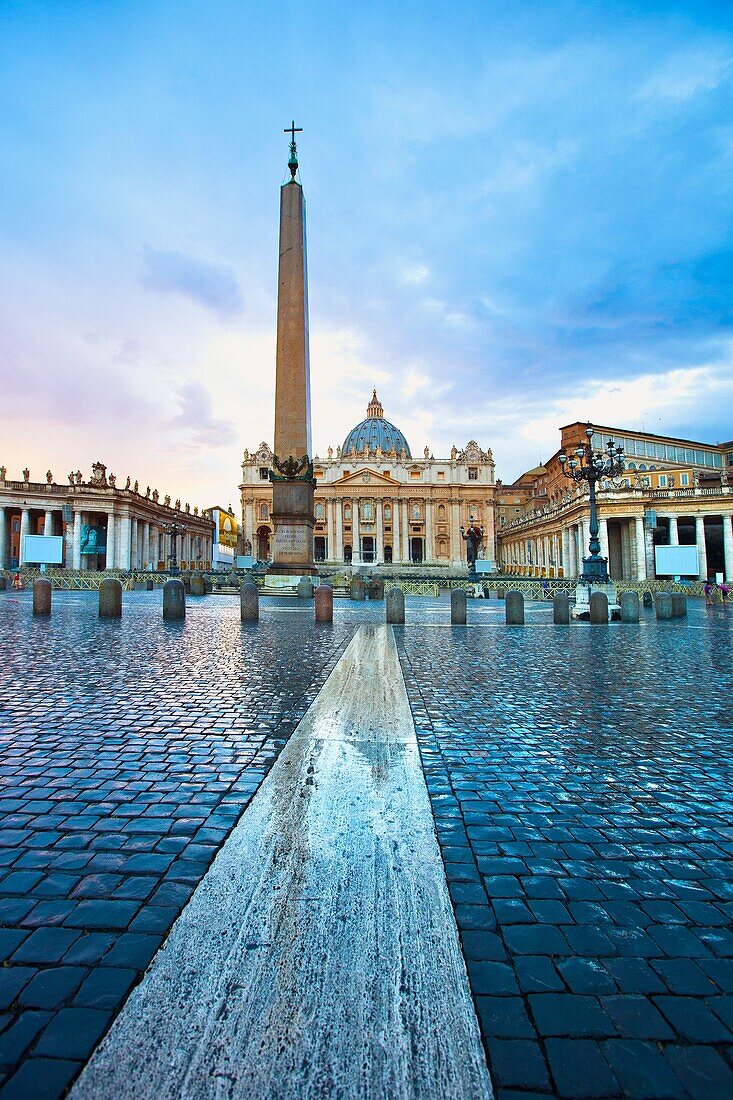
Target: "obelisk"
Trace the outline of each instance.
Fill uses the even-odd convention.
[[[299,132],[294,123],[284,132],[291,133],[289,168],[292,178],[281,187],[280,212],[274,450],[271,478],[273,485],[273,562],[269,572],[275,574],[304,575],[317,573],[313,560],[314,486],[311,440],[310,383],[305,206],[302,187],[296,178],[298,167],[295,133]]]

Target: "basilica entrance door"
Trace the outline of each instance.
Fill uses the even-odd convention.
[[[416,564],[422,563],[424,559],[423,548],[423,537],[413,537],[410,539],[411,553],[411,561]]]

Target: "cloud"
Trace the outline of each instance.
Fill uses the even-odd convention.
[[[196,258],[177,251],[158,250],[150,248],[145,251],[143,281],[144,285],[159,292],[183,295],[215,313],[221,319],[226,320],[241,314],[244,310],[243,294],[233,270],[225,266],[207,263]]]
[[[180,411],[171,423],[172,428],[185,431],[190,445],[207,448],[226,446],[235,441],[237,437],[236,425],[231,421],[215,418],[213,414],[213,404],[211,396],[203,384],[196,382],[191,382],[177,387],[177,396],[180,403]]]
[[[406,268],[402,273],[402,279],[405,284],[419,284],[424,282],[430,275],[430,270],[425,264],[417,263]]]
[[[728,55],[716,51],[694,50],[677,53],[667,59],[654,75],[643,85],[639,92],[639,99],[653,101],[684,102],[701,92],[714,90],[727,79],[733,65],[733,59]]]

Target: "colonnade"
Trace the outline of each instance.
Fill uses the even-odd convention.
[[[501,568],[503,572],[531,576],[576,578],[582,573],[583,559],[589,554],[590,526],[588,516],[559,526],[552,530],[536,531],[537,524],[524,524],[511,531],[503,531],[501,541]],[[609,560],[612,578],[616,579],[639,580],[654,579],[655,570],[653,528],[645,522],[645,515],[619,516],[599,516],[599,538],[601,555]],[[670,545],[680,545],[679,528],[682,521],[687,520],[689,526],[694,523],[695,543],[698,553],[698,579],[708,579],[710,566],[705,521],[722,522],[724,567],[724,575],[728,582],[733,581],[733,516],[732,512],[703,514],[656,512],[656,525],[663,521],[668,525]]]
[[[172,547],[172,535],[164,531],[162,525],[134,515],[128,510],[110,510],[96,509],[89,511],[75,508],[64,532],[64,565],[75,570],[86,568],[88,555],[82,555],[81,527],[92,519],[92,526],[100,524],[100,516],[105,517],[106,533],[104,568],[126,570],[156,570],[161,561],[167,566]],[[0,506],[0,568],[10,568],[13,564],[10,559],[10,514],[19,519],[18,566],[23,566],[24,537],[31,532],[31,513],[43,513],[43,535],[52,535],[55,529],[63,531],[63,509]],[[212,557],[212,536],[189,530],[177,536],[176,557],[180,561],[208,567]]]

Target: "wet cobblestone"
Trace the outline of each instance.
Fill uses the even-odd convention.
[[[97,593],[55,593],[52,618],[33,620],[29,593],[0,594],[0,1098],[59,1097],[91,1052],[142,973],[353,633],[353,616],[342,612],[332,626],[314,630],[311,612],[268,604],[259,624],[240,624],[237,599],[220,597],[189,602],[186,624],[162,623],[159,593],[126,594],[122,622],[97,619]]]
[[[468,628],[395,629],[445,865],[483,1035],[498,1098],[550,1094],[566,1097],[733,1097],[733,804],[732,609],[708,611],[692,602],[687,622],[657,624],[649,615],[638,624],[552,626],[547,608],[530,605],[526,628],[504,628],[495,607],[470,608]]]

